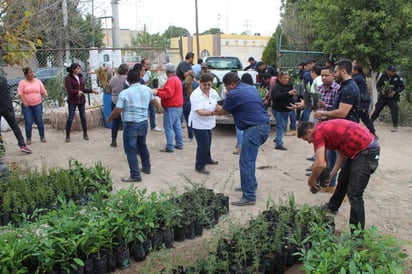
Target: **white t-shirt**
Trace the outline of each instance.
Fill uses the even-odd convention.
[[[310,93],[315,93],[315,86],[316,84],[316,89],[317,93],[318,91],[319,86],[323,85],[323,82],[321,77],[320,75],[318,76],[314,79],[312,84],[311,86]]]
[[[146,84],[150,79],[151,75],[151,72],[148,70],[147,70],[144,75],[142,79],[145,81]]]
[[[210,89],[209,98],[205,95],[199,85],[199,87],[195,89],[192,93],[190,97],[191,106],[191,110],[189,116],[189,124],[192,128],[199,129],[213,129],[216,125],[216,120],[215,116],[200,116],[197,112],[197,110],[204,110],[212,112],[215,108],[220,98],[218,94],[215,89]]]

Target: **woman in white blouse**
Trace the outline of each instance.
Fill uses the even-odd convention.
[[[208,73],[200,75],[200,85],[192,93],[190,97],[191,109],[189,116],[189,124],[192,128],[197,144],[195,168],[197,172],[208,175],[210,172],[204,168],[208,164],[218,164],[218,161],[213,160],[211,155],[212,130],[216,125],[216,119],[214,115],[214,110],[220,98],[217,92],[212,87],[213,76]]]

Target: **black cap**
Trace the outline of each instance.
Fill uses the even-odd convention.
[[[256,67],[258,67],[262,65],[264,65],[264,63],[262,62],[257,62]]]
[[[394,66],[393,64],[388,66],[387,71],[395,72],[396,70],[395,64]]]

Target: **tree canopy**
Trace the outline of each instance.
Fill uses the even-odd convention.
[[[68,19],[66,28],[63,22],[63,12],[62,1],[48,0],[0,0],[0,52],[3,60],[10,64],[21,64],[23,60],[33,55],[37,49],[65,48],[66,42],[72,47],[88,47],[92,46],[101,47],[104,34],[99,20],[94,20],[90,14],[83,16],[78,7],[79,1],[68,1],[67,5]]]
[[[375,71],[387,64],[395,62],[399,64],[405,62],[404,55],[407,50],[405,40],[409,40],[412,34],[412,9],[408,0],[395,0],[391,1],[381,0],[370,1],[364,0],[349,0],[343,1],[321,0],[283,0],[284,16],[290,14],[290,9],[294,9],[304,16],[304,24],[310,27],[313,39],[312,50],[321,50],[326,53],[333,53],[334,56],[355,59]],[[287,32],[288,37],[296,34]]]

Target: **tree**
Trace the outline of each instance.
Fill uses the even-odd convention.
[[[190,32],[187,29],[179,27],[173,26],[169,26],[167,30],[164,32],[163,36],[167,38],[177,37],[184,36],[190,36]]]
[[[32,22],[32,13],[28,10],[22,8],[21,2],[17,0],[0,0],[0,55],[3,61],[9,64],[22,64],[23,61],[33,55],[37,46],[42,46],[42,40],[30,34],[32,29],[34,29]]]
[[[355,59],[360,63],[370,69],[372,73],[373,88],[375,88],[377,71],[390,63],[403,64],[407,59],[402,57],[410,45],[402,41],[408,40],[412,33],[412,26],[411,22],[412,14],[412,9],[410,5],[410,1],[404,0],[395,0],[391,1],[381,0],[372,1],[362,0],[333,1],[331,0],[298,0],[284,1],[287,3],[292,3],[304,9],[303,13],[307,18],[307,23],[310,27],[315,35],[313,45],[314,49],[320,48],[324,53],[333,53],[334,56]]]
[[[221,28],[212,28],[208,30],[207,30],[204,32],[199,35],[215,34],[223,34],[223,32],[219,29]]]
[[[134,47],[141,48],[133,50],[137,55],[137,56],[141,56],[147,58],[151,60],[155,59],[162,51],[165,46],[165,42],[166,40],[163,36],[158,33],[154,34],[151,34],[144,30],[136,35],[131,37],[131,46]]]
[[[313,29],[309,23],[308,25],[308,16],[311,15],[306,13],[310,12],[304,9],[303,10],[301,1],[293,1],[282,0],[281,15],[281,23],[282,29],[289,42],[288,50],[301,50],[305,51],[316,50],[313,47],[313,42],[315,38],[313,31]]]
[[[80,48],[89,47],[93,45],[98,47],[102,46],[102,39],[104,35],[100,20],[93,20],[90,14],[83,17],[78,8],[79,1],[68,1],[67,11],[69,15],[67,28],[64,28],[62,12],[62,1],[48,0],[0,0],[0,22],[4,23],[0,26],[1,52],[4,60],[11,64],[21,64],[24,59],[31,57],[35,53],[36,49],[60,49],[65,47],[66,41],[68,41],[70,46]],[[61,57],[54,57],[50,58],[43,53],[37,53],[37,58],[39,62],[39,66],[45,66],[46,59],[53,59],[54,65],[59,65]]]
[[[282,30],[281,25],[278,25],[276,30],[273,34],[271,38],[269,40],[267,45],[262,54],[262,61],[266,64],[273,64],[277,62],[278,58],[277,58],[279,53],[278,48],[279,38],[282,37],[282,44],[286,46],[288,46],[287,39]]]

